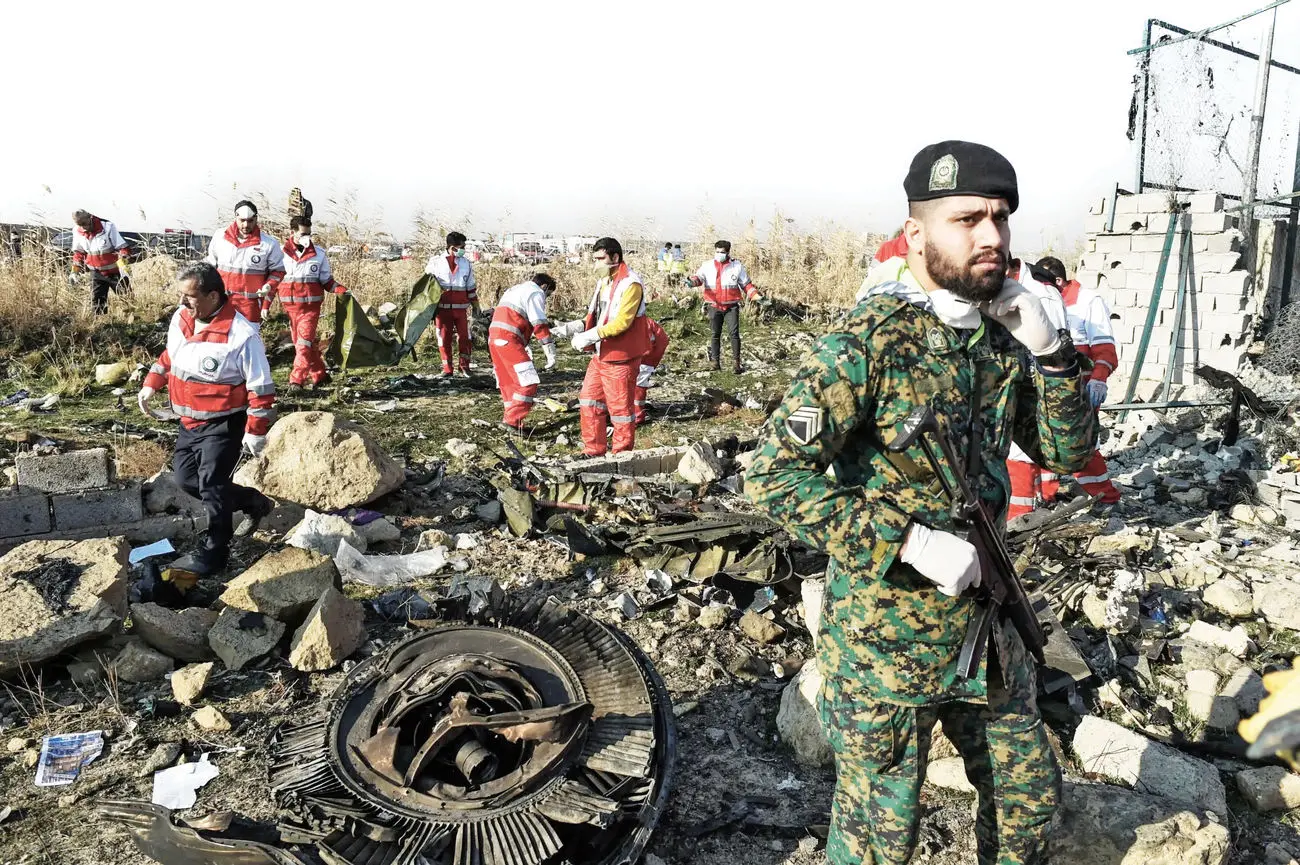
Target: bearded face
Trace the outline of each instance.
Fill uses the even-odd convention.
[[[924,247],[924,258],[927,270],[934,282],[954,295],[973,304],[979,304],[993,299],[1002,289],[1007,270],[1006,256],[1001,250],[984,249],[970,256],[949,254],[927,237]]]

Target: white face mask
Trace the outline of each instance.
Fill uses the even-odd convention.
[[[297,245],[302,248],[305,249],[310,246],[312,242],[312,238],[310,234],[304,234],[297,236],[296,241]]]
[[[715,252],[714,259],[718,262],[725,262],[728,258],[728,254],[719,250],[718,252]]]
[[[929,297],[936,315],[949,326],[956,328],[972,329],[978,326],[980,322],[980,312],[977,306],[956,296],[946,289],[939,289],[929,293]]]

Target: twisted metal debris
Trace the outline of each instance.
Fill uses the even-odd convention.
[[[586,865],[629,865],[640,858],[670,789],[676,729],[665,689],[646,658],[623,634],[548,599],[504,614],[500,625],[452,624],[419,634],[356,666],[335,696],[327,716],[283,728],[272,741],[270,781],[276,802],[297,816],[281,827],[283,840],[315,844],[317,854],[329,865],[535,865],[564,862]]]

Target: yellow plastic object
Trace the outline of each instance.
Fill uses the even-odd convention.
[[[121,276],[125,277],[129,275],[128,266],[127,262],[125,258],[119,258],[116,264]]]
[[[163,581],[172,583],[178,591],[183,593],[188,591],[194,587],[198,580],[198,575],[192,572],[175,568],[168,568],[163,570],[161,574]]]
[[[1247,743],[1254,743],[1263,732],[1269,723],[1289,713],[1300,711],[1300,669],[1294,668],[1270,673],[1263,677],[1263,684],[1270,695],[1261,701],[1258,712],[1252,717],[1242,720],[1238,726],[1238,732]],[[1296,746],[1300,745],[1300,741],[1285,743],[1290,746],[1289,751],[1279,751],[1277,754],[1293,762]]]

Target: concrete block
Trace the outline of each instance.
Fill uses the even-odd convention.
[[[1096,270],[1080,268],[1075,274],[1075,280],[1079,282],[1081,286],[1089,288],[1097,288],[1101,274]]]
[[[1143,271],[1134,271],[1126,274],[1125,280],[1127,289],[1133,290],[1137,291],[1142,298],[1149,297],[1154,286],[1154,273]]]
[[[1107,270],[1100,275],[1096,287],[1099,292],[1106,293],[1125,288],[1126,286],[1126,271],[1117,268],[1112,270]]]
[[[1087,234],[1097,234],[1107,231],[1108,217],[1104,215],[1090,215],[1084,218],[1084,229]]]
[[[1197,301],[1199,312],[1217,312],[1230,314],[1247,310],[1250,300],[1244,295],[1230,295],[1199,292]]]
[[[1236,227],[1236,216],[1218,211],[1217,213],[1192,213],[1192,229],[1194,233],[1218,233]]]
[[[1084,241],[1084,252],[1096,252],[1097,250],[1095,237],[1087,237]]]
[[[1106,263],[1109,257],[1104,254],[1092,252],[1094,253],[1084,253],[1081,257],[1078,268],[1080,270],[1100,271],[1104,269]]]
[[[1199,276],[1201,293],[1222,294],[1236,296],[1244,295],[1246,291],[1249,277],[1249,273],[1244,270],[1220,274],[1203,274]]]
[[[1153,274],[1157,273],[1162,255],[1159,251],[1143,253],[1144,259],[1142,269]],[[1166,265],[1166,279],[1177,275],[1181,264],[1181,257],[1175,254],[1171,254]]]
[[[1193,239],[1194,244],[1201,239],[1205,239],[1205,251],[1215,253],[1239,252],[1241,248],[1241,237],[1238,233],[1230,231],[1219,234],[1203,235],[1195,235]]]
[[[1235,313],[1214,313],[1202,315],[1200,321],[1202,328],[1211,330],[1236,334],[1244,334],[1249,331],[1252,320],[1251,314],[1246,312],[1239,312]]]
[[[1117,217],[1122,214],[1135,214],[1139,212],[1138,201],[1139,196],[1133,195],[1122,195],[1117,198],[1116,203],[1115,210]]]
[[[1229,273],[1236,269],[1240,261],[1241,255],[1233,252],[1223,253],[1207,253],[1197,254],[1194,260],[1197,273],[1202,274]]]
[[[1191,194],[1188,198],[1190,205],[1189,209],[1193,214],[1202,213],[1212,213],[1223,210],[1224,200],[1221,194],[1209,192]]]
[[[92,490],[50,496],[54,514],[54,526],[59,532],[120,523],[127,523],[142,520],[144,516],[142,495],[139,486],[132,485],[127,487]]]
[[[1102,271],[1107,272],[1118,269],[1123,270],[1141,270],[1145,260],[1144,253],[1135,251],[1127,253],[1121,253],[1110,257]],[[1134,235],[1133,241],[1139,240],[1144,235]]]
[[[1171,211],[1172,203],[1170,194],[1166,192],[1150,192],[1134,196],[1137,212],[1144,214],[1167,214]]]
[[[109,452],[104,448],[97,448],[41,457],[30,453],[18,453],[15,458],[19,486],[50,493],[62,493],[108,486],[110,481]]]
[[[1096,237],[1096,251],[1108,254],[1131,252],[1131,236],[1124,234],[1103,234]]]
[[[1191,247],[1194,255],[1208,252],[1211,239],[1219,235],[1211,235],[1203,234],[1199,235],[1193,234],[1191,241]]]
[[[1125,289],[1114,291],[1114,300],[1112,304],[1112,308],[1116,307],[1125,308],[1134,308],[1138,306],[1139,296],[1137,290]]]
[[[1158,253],[1163,249],[1164,238],[1163,234],[1156,234],[1145,233],[1141,234],[1135,234],[1132,239],[1132,248],[1135,253],[1147,253],[1151,252]]]
[[[49,499],[45,493],[20,488],[0,490],[0,538],[18,537],[49,532],[52,526],[51,521]]]
[[[1167,232],[1171,216],[1170,214],[1154,214],[1147,217],[1147,230],[1149,233],[1156,234],[1161,237],[1163,243],[1163,238]]]
[[[1150,217],[1145,214],[1131,214],[1122,216],[1117,215],[1112,228],[1113,233],[1122,233],[1135,235],[1147,232],[1147,222]]]

